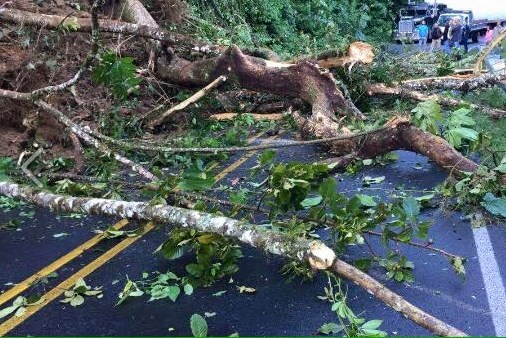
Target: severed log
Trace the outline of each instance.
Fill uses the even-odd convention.
[[[343,56],[339,56],[329,55],[328,53],[317,55],[317,62],[321,67],[326,68],[331,68],[344,67],[348,65],[348,71],[351,72],[352,67],[357,63],[368,64],[372,63],[374,59],[374,54],[372,45],[359,41],[357,41],[350,44],[345,55]]]
[[[0,194],[10,197],[23,199],[39,206],[49,208],[54,211],[65,212],[75,212],[113,216],[119,216],[125,218],[153,221],[159,223],[175,226],[189,228],[235,238],[242,242],[273,254],[306,262],[315,270],[330,270],[364,288],[374,296],[419,325],[438,335],[445,336],[467,336],[463,332],[423,311],[390,290],[373,278],[338,258],[333,250],[320,241],[300,238],[295,239],[286,234],[230,218],[192,210],[162,205],[152,205],[142,202],[131,202],[94,198],[88,198],[70,197],[43,192],[37,192],[30,188],[7,182],[0,182]]]
[[[485,105],[472,103],[454,98],[435,94],[429,95],[420,92],[399,87],[388,87],[383,84],[374,84],[366,86],[367,95],[393,95],[407,98],[419,101],[425,101],[433,99],[437,100],[440,103],[445,106],[452,107],[457,107],[462,105],[466,105],[473,109],[482,111],[488,114],[490,117],[498,119],[506,116],[506,110],[490,107]]]
[[[373,158],[391,151],[401,149],[410,150],[426,156],[447,171],[454,173],[476,171],[478,167],[476,163],[466,158],[443,139],[426,132],[414,126],[406,118],[394,118],[381,129],[368,133],[363,137],[346,137],[347,132],[339,123],[334,112],[345,115],[347,111],[345,98],[337,88],[334,77],[329,73],[306,60],[295,65],[272,62],[244,55],[237,46],[232,46],[219,57],[192,62],[175,57],[166,64],[159,62],[157,77],[185,86],[202,86],[221,75],[226,75],[230,82],[235,82],[243,88],[299,98],[311,105],[311,114],[307,117],[293,111],[293,117],[305,137],[313,139],[334,139],[330,145],[332,152],[339,155],[355,154],[361,158]]]

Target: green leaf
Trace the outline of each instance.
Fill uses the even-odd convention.
[[[23,306],[22,306],[18,308],[14,315],[16,316],[14,317],[19,317],[23,316],[26,312],[27,308]]]
[[[420,213],[420,205],[418,201],[414,198],[411,196],[409,197],[404,199],[402,203],[402,206],[407,218],[412,220],[416,218]]]
[[[342,326],[335,323],[325,323],[319,328],[319,332],[326,335],[333,334],[337,334],[343,330],[343,328]]]
[[[354,261],[353,260],[353,265],[359,269],[365,272],[367,272],[371,266],[372,264],[372,260],[367,258],[363,258],[365,259],[358,259]]]
[[[362,179],[364,187],[365,186],[368,186],[372,184],[378,184],[384,181],[385,180],[385,176],[374,177],[366,176]]]
[[[185,284],[183,288],[184,288],[184,293],[187,295],[189,295],[193,294],[194,289],[192,285],[190,284]]]
[[[191,264],[186,265],[186,271],[191,275],[194,277],[198,277],[197,278],[202,276],[202,271],[199,265],[194,263],[189,263]]]
[[[414,122],[418,127],[435,135],[439,135],[439,128],[438,123],[443,121],[443,118],[441,114],[441,107],[435,99],[425,101],[421,102],[410,112],[414,113]]]
[[[335,179],[331,177],[329,177],[324,179],[320,185],[319,190],[320,195],[326,200],[332,199],[335,195],[336,194],[337,184]]]
[[[375,319],[377,320],[372,320],[368,321],[361,325],[361,329],[367,329],[372,330],[376,329],[381,326],[381,325],[383,321],[381,320],[379,320]]]
[[[174,302],[176,301],[181,291],[179,286],[172,285],[167,288],[168,290],[168,294],[167,292],[169,299],[170,299]]]
[[[183,191],[203,191],[208,190],[214,185],[215,181],[214,177],[212,176],[200,177],[192,176],[190,177],[186,177],[178,183],[177,188]]]
[[[504,217],[506,217],[506,199],[502,198],[498,198],[493,195],[493,194],[489,192],[483,197],[483,201],[480,204],[489,212],[493,215],[498,215]]]
[[[274,149],[268,149],[270,150],[263,151],[259,157],[259,159],[260,165],[264,166],[268,164],[272,163],[276,155],[276,151],[272,150]]]
[[[92,73],[92,81],[99,84],[103,84],[111,88],[112,92],[119,100],[123,100],[128,96],[129,92],[137,93],[138,91],[136,87],[141,81],[136,74],[136,68],[133,63],[134,59],[131,57],[118,57],[114,51],[105,51],[100,57],[100,61]]]
[[[322,196],[318,196],[314,197],[309,197],[305,199],[300,203],[303,208],[309,208],[318,205],[322,202],[323,199]]]
[[[206,337],[208,332],[208,326],[206,321],[201,315],[197,314],[193,314],[190,319],[190,325],[192,333],[194,337]]]
[[[494,168],[494,170],[504,174],[505,172],[506,174],[506,163],[501,163],[500,165]]]
[[[74,307],[76,307],[82,305],[84,302],[84,297],[78,294],[76,294],[70,301],[70,305]]]
[[[0,319],[1,319],[9,315],[18,309],[21,305],[21,304],[19,305],[13,305],[5,308],[1,310],[0,311]]]
[[[450,262],[455,272],[462,277],[465,278],[465,273],[466,275],[464,263],[465,264],[467,260],[461,257],[455,257],[450,260]]]
[[[361,204],[366,207],[375,207],[377,204],[374,200],[372,196],[368,195],[361,194],[357,194],[356,196],[360,201]]]

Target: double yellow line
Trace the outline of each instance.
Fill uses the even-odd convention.
[[[27,307],[26,311],[23,315],[18,317],[14,316],[0,324],[0,336],[4,336],[31,316],[36,313],[65,292],[73,287],[78,279],[86,277],[131,245],[154,228],[154,224],[150,222],[145,225],[142,233],[138,236],[134,237],[128,237],[106,252],[81,269],[73,275],[43,295],[44,301],[37,305]],[[99,234],[76,248],[10,289],[6,292],[0,295],[0,306],[29,288],[37,280],[57,270],[100,242],[106,237],[102,234]],[[232,163],[221,172],[215,176],[215,182],[219,181],[232,172],[259,151],[251,151]],[[113,225],[115,229],[119,230],[128,224],[128,220],[125,219]],[[249,144],[264,134],[264,132],[260,132],[248,140]],[[275,139],[277,135],[266,138],[266,141]]]

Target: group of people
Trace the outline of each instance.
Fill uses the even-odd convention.
[[[455,47],[459,48],[460,44],[464,46],[464,52],[468,53],[468,42],[471,32],[467,16],[462,23],[461,17],[455,17],[448,21],[442,30],[438,23],[435,23],[430,31],[424,20],[422,24],[417,27],[419,36],[419,46],[422,51],[426,51],[428,37],[432,40],[430,48],[430,52],[441,49],[442,46],[445,53],[450,53],[451,49]],[[487,31],[484,40],[486,44],[490,43],[495,37],[501,33],[504,28],[502,27],[499,21],[494,29],[487,27]]]

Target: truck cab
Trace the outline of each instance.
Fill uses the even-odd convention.
[[[398,17],[398,21],[397,27],[394,31],[394,39],[398,41],[415,41],[419,39],[417,27],[424,20],[429,28],[438,20],[439,14],[447,6],[441,5],[437,5],[425,3],[420,3],[418,4],[413,4],[400,9]]]

